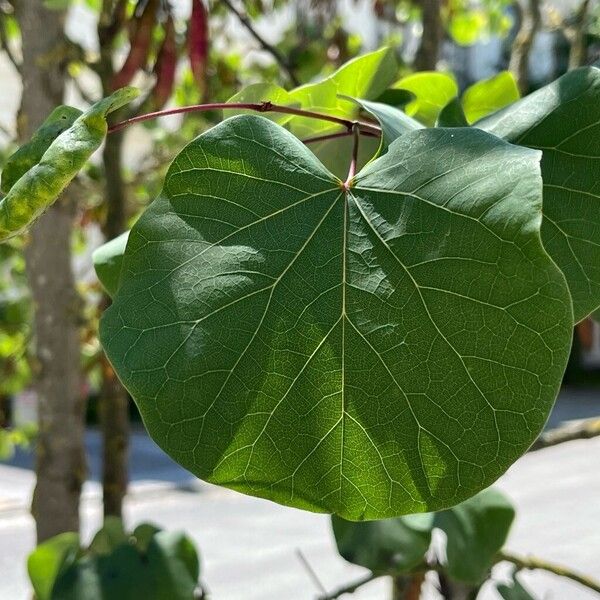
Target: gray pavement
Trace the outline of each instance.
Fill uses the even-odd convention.
[[[131,458],[132,484],[126,503],[126,520],[130,526],[142,521],[152,521],[166,528],[186,530],[198,544],[202,557],[202,576],[214,600],[312,600],[318,593],[297,556],[298,548],[312,564],[326,588],[330,589],[361,576],[365,571],[346,563],[336,554],[327,517],[287,508],[201,483],[167,458],[141,430],[133,434]],[[600,461],[600,438],[588,441],[576,441],[525,455],[496,484],[514,500],[518,510],[517,519],[507,546],[513,551],[538,556],[564,564],[598,578],[600,574],[600,479],[597,466]],[[11,465],[0,465],[0,600],[24,600],[30,597],[24,561],[34,542],[34,529],[28,506],[34,481],[30,458],[21,454]],[[82,504],[83,536],[88,539],[101,522],[99,471],[99,436],[91,430],[86,438],[90,460],[90,480],[86,482]],[[563,392],[549,423],[553,425],[600,414],[600,391],[571,391]],[[523,578],[540,599],[573,600],[599,598],[578,585],[548,574],[533,571]],[[387,599],[388,581],[380,580],[368,585],[353,597],[359,600]],[[499,598],[492,589],[483,595],[491,600]]]

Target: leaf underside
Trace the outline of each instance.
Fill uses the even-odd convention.
[[[425,129],[406,133],[354,178],[349,193],[293,135],[263,117],[245,115],[226,120],[188,145],[172,163],[162,192],[132,229],[123,262],[119,290],[101,322],[101,340],[112,364],[137,403],[151,436],[176,460],[202,479],[299,508],[334,513],[351,520],[378,519],[409,513],[438,510],[460,502],[490,484],[533,442],[543,425],[557,393],[570,346],[572,311],[564,277],[542,248],[539,233],[541,214],[539,153],[512,146],[477,129]]]

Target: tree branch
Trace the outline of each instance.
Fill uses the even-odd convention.
[[[574,32],[569,55],[569,70],[582,66],[586,63],[587,54],[586,37],[586,26],[590,0],[583,0],[579,8],[576,13],[574,25]]]
[[[362,578],[351,583],[340,587],[328,594],[323,595],[318,598],[318,600],[334,600],[345,594],[352,594],[359,588],[384,575],[370,573]]]
[[[269,112],[299,116],[331,122],[345,127],[351,133],[355,125],[363,132],[367,132],[377,136],[381,135],[381,128],[373,124],[360,121],[356,121],[322,113],[286,106],[277,105],[267,101],[254,103],[211,103],[180,107],[148,113],[130,118],[115,124],[109,128],[108,132],[113,133],[135,123],[170,115],[217,110],[251,110],[262,113]]]
[[[524,8],[517,2],[514,4],[520,9],[521,17],[521,25],[513,44],[510,58],[509,69],[513,74],[516,80],[519,89],[522,94],[527,93],[529,86],[529,58],[536,34],[540,27],[541,21],[540,0],[525,0],[526,7]]]
[[[222,2],[238,19],[249,32],[258,42],[264,50],[270,53],[288,77],[294,86],[299,86],[300,82],[296,75],[292,66],[283,54],[274,46],[268,42],[257,32],[247,14],[235,8],[230,0],[222,0]]]
[[[534,451],[571,441],[581,439],[589,439],[600,435],[600,418],[591,418],[575,424],[563,426],[548,431],[539,436],[531,447],[529,451]]]
[[[600,594],[600,583],[592,578],[578,573],[571,570],[567,567],[550,562],[534,557],[522,557],[506,551],[501,551],[498,555],[499,561],[504,561],[512,563],[520,570],[543,570],[576,582]]]

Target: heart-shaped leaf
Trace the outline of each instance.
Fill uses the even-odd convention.
[[[476,129],[424,129],[406,133],[352,180],[348,190],[292,134],[263,117],[245,115],[226,120],[189,144],[170,165],[163,191],[133,227],[125,253],[118,292],[101,322],[101,339],[112,364],[138,404],[150,434],[176,460],[204,480],[308,510],[332,512],[350,520],[373,519],[441,509],[467,498],[494,481],[537,438],[555,398],[566,362],[571,335],[572,311],[564,278],[540,244],[541,184],[537,152],[511,145]]]
[[[565,275],[573,300],[575,322],[580,321],[600,305],[600,69],[592,66],[572,71],[545,87],[479,122],[474,125],[514,143],[542,150],[543,156],[541,165],[544,187],[542,238],[545,247]]]

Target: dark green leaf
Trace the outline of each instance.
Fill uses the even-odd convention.
[[[8,194],[0,200],[0,242],[22,232],[51,205],[84,165],[93,152],[100,146],[107,132],[106,118],[108,114],[133,100],[139,93],[133,88],[123,88],[112,95],[99,101],[83,113],[49,145],[37,163],[32,166],[15,182],[11,185]],[[44,144],[31,141],[31,145],[24,152],[26,161],[30,160]],[[47,120],[42,127],[48,127]],[[22,167],[15,167],[19,173]],[[45,140],[43,131],[41,137]]]
[[[406,133],[352,180],[349,193],[292,134],[263,117],[243,115],[226,121],[198,137],[179,154],[168,171],[163,191],[132,229],[123,263],[119,290],[101,322],[101,339],[112,364],[138,404],[150,434],[177,461],[205,480],[296,507],[335,513],[349,520],[373,519],[441,509],[469,497],[495,480],[526,450],[541,430],[557,393],[567,357],[572,328],[571,303],[563,277],[540,244],[541,188],[538,153],[511,145],[475,129],[424,129]]]
[[[72,532],[67,532],[56,536],[40,544],[28,557],[27,568],[30,580],[36,596],[36,600],[50,600],[55,581],[60,572],[73,563],[79,551],[79,534]]]
[[[495,561],[495,556],[505,543],[515,515],[514,507],[505,496],[495,489],[488,489],[447,511],[436,514],[435,525],[443,530],[447,537],[446,551],[447,559],[447,572],[455,580],[475,585],[480,584],[486,576]]]
[[[156,533],[162,530],[151,523],[142,523],[133,530],[132,537],[135,545],[141,552],[146,552],[150,542]]]
[[[544,246],[565,275],[573,300],[575,322],[580,321],[600,305],[600,189],[598,173],[600,162],[600,69],[593,66],[574,70],[549,85],[474,125],[514,143],[542,150],[542,173],[544,185],[544,216],[541,233]]]
[[[92,256],[95,271],[101,283],[108,294],[113,298],[118,288],[121,271],[123,257],[129,236],[129,232],[127,231],[96,249]]]
[[[456,96],[447,104],[439,114],[436,126],[441,127],[462,127],[470,125],[467,120],[460,101]]]
[[[409,571],[422,562],[430,545],[433,522],[433,515],[428,513],[383,520],[360,522],[350,522],[336,516],[332,517],[332,526],[338,550],[341,556],[348,561],[364,567],[376,573],[403,573]]]
[[[497,590],[503,600],[537,600],[520,582],[515,576],[509,584],[497,584]]]

